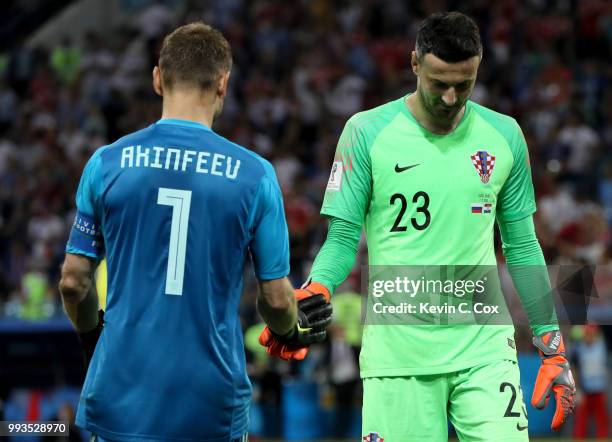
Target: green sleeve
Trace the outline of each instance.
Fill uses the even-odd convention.
[[[331,217],[330,221],[328,233],[326,240],[316,257],[314,261],[309,279],[313,281],[321,283],[333,293],[336,289],[348,276],[353,266],[358,249],[361,232],[361,226],[352,223],[340,218]]]
[[[533,333],[537,336],[546,332],[559,329],[557,318],[553,301],[551,287],[548,272],[542,251],[536,236],[532,216],[528,216],[518,220],[506,222],[498,220],[503,245],[503,249],[509,272],[528,317]]]
[[[323,215],[341,218],[359,226],[363,224],[371,199],[372,177],[369,150],[371,134],[359,124],[359,113],[348,121],[339,139],[329,180],[327,186],[321,211]]]
[[[520,128],[516,122],[512,120],[513,124],[508,132],[507,139],[513,155],[513,164],[510,173],[501,190],[498,201],[496,215],[498,219],[508,222],[521,219],[533,214],[536,210],[534,191],[531,175],[531,170],[528,150],[524,136]]]

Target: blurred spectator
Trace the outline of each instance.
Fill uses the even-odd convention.
[[[328,328],[329,336],[329,358],[328,363],[330,374],[330,383],[334,392],[335,402],[334,437],[339,438],[345,438],[350,435],[352,427],[352,420],[354,407],[356,400],[356,394],[360,381],[358,358],[359,351],[348,343],[346,336],[346,331],[340,324],[333,324]]]
[[[37,321],[49,318],[55,313],[56,307],[50,289],[49,282],[46,274],[40,270],[45,268],[40,261],[32,260],[29,266],[29,270],[23,275],[20,285],[20,290],[13,293],[6,305],[6,314],[14,317],[28,320]]]
[[[28,226],[28,236],[32,249],[32,258],[44,268],[48,268],[54,258],[55,246],[66,235],[66,226],[64,220],[50,210],[49,203],[39,200],[32,202],[32,216],[29,221]]]
[[[334,321],[328,330],[330,335],[327,362],[330,384],[334,393],[335,400],[334,437],[339,438],[347,438],[351,436],[352,420],[358,398],[360,382],[359,365],[359,353],[361,345],[362,326],[361,321],[361,296],[358,291],[359,285],[359,279],[357,273],[353,273],[337,291],[332,300],[334,311]]]
[[[6,80],[2,77],[0,77],[0,135],[6,132],[15,121],[16,117],[15,109],[18,107],[18,98],[15,90],[6,84]],[[0,173],[4,172],[0,167]]]
[[[569,146],[569,152],[566,161],[566,170],[570,173],[582,176],[592,170],[599,143],[599,137],[596,131],[592,128],[586,125],[582,117],[576,112],[572,112],[565,124],[558,134],[558,141],[564,145]]]
[[[163,34],[167,28],[172,26],[173,20],[172,12],[166,5],[164,0],[154,0],[151,5],[145,8],[136,18],[136,22],[139,27],[140,33],[147,39],[155,38]]]
[[[55,72],[56,76],[62,85],[66,86],[71,84],[75,80],[79,73],[79,69],[81,61],[81,52],[79,48],[73,45],[69,38],[64,38],[61,43],[52,50],[50,57],[50,63]]]
[[[591,418],[595,421],[595,433],[597,438],[604,439],[608,437],[609,425],[609,419],[607,405],[608,376],[607,371],[607,352],[604,340],[597,325],[589,324],[581,328],[582,335],[579,341],[573,346],[572,355],[572,360],[577,371],[577,386],[580,393],[575,415],[574,438],[583,439],[588,436],[588,425]]]

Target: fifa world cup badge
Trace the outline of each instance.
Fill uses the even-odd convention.
[[[341,161],[335,161],[332,166],[332,168],[328,182],[327,186],[327,190],[330,191],[330,190],[335,191],[339,190],[341,185],[342,175],[343,166]]]

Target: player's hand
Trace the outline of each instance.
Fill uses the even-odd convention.
[[[87,369],[92,358],[99,338],[101,334],[104,324],[104,311],[99,309],[98,314],[99,321],[96,327],[90,331],[82,333],[78,333],[79,340],[80,340],[85,362],[85,368]]]
[[[576,389],[569,363],[565,355],[565,348],[561,333],[557,330],[533,338],[533,343],[537,348],[542,359],[542,363],[537,376],[531,402],[534,407],[541,409],[546,407],[553,392],[556,400],[556,408],[551,427],[555,431],[559,431],[567,419],[574,411]]]
[[[318,283],[310,283],[303,289],[295,290],[298,314],[297,322],[293,329],[284,335],[279,335],[273,332],[266,326],[258,339],[260,344],[265,347],[269,354],[285,360],[302,360],[306,357],[310,345],[317,342],[322,342],[326,337],[327,333],[326,328],[331,323],[332,313],[332,307],[330,303],[330,293],[324,286]]]

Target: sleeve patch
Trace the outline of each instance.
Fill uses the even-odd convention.
[[[99,225],[94,222],[93,218],[78,211],[77,210],[66,249],[83,251],[86,254],[92,254],[101,258],[104,252],[103,239]]]
[[[341,161],[335,161],[332,166],[332,168],[328,182],[326,190],[331,191],[336,191],[340,190],[342,180],[343,164]]]

